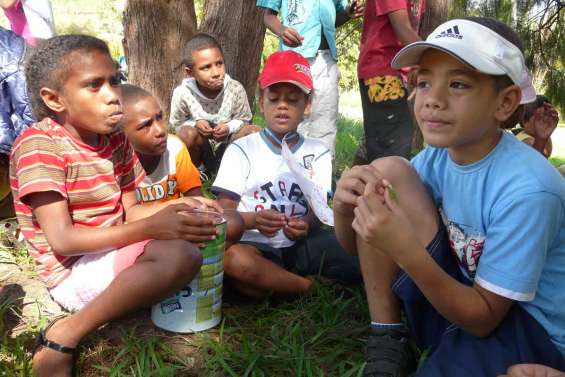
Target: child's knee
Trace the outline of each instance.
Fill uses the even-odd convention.
[[[231,246],[225,253],[224,260],[224,272],[229,276],[240,281],[255,281],[258,276],[258,272],[253,257],[247,253],[241,251],[238,244]]]
[[[175,280],[181,280],[186,279],[190,280],[199,272],[203,260],[201,252],[194,244],[183,240],[169,240],[165,244],[160,252],[162,256],[161,260],[165,262],[170,277]]]
[[[193,127],[186,126],[184,127],[178,128],[176,132],[176,136],[180,138],[189,148],[196,144],[198,144],[198,137],[200,136],[197,130]]]
[[[398,156],[389,156],[377,159],[371,162],[371,166],[378,170],[382,174],[384,178],[390,179],[389,176],[395,176],[405,174],[413,170],[408,160]]]

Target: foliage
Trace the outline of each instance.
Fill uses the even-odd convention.
[[[467,15],[492,17],[498,19],[515,28],[522,40],[526,54],[526,61],[533,74],[535,85],[539,93],[545,93],[561,112],[565,113],[565,28],[565,3],[561,0],[454,0],[450,5],[449,18],[461,17]]]
[[[55,23],[57,34],[77,33],[94,35],[106,41],[108,44],[113,57],[116,58],[123,54],[122,39],[122,11],[120,2],[113,0],[99,0],[95,2],[86,0],[52,0],[52,5],[55,16]]]
[[[340,89],[345,90],[358,90],[357,67],[359,52],[360,39],[362,30],[362,18],[357,18],[348,22],[337,29],[336,41],[338,50],[339,66],[341,74],[340,85]]]

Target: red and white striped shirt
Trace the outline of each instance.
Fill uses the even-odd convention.
[[[78,256],[65,256],[54,254],[26,198],[30,194],[53,191],[58,193],[67,200],[69,213],[75,226],[103,228],[122,224],[124,220],[124,210],[122,202],[122,193],[135,190],[135,186],[144,178],[144,171],[135,154],[131,145],[122,132],[118,131],[108,135],[100,135],[98,145],[93,147],[82,142],[71,136],[67,130],[52,119],[47,118],[30,127],[14,143],[10,159],[10,181],[17,217],[30,254],[34,258],[39,276],[51,289],[67,277]]]

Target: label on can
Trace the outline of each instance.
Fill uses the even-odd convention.
[[[168,314],[178,310],[182,312],[182,307],[179,300],[175,299],[172,299],[164,301],[160,304],[162,314]]]

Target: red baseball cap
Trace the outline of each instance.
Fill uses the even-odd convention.
[[[284,82],[290,83],[295,85],[308,95],[313,89],[313,81],[308,61],[300,53],[290,50],[276,52],[270,55],[265,62],[264,67],[258,79],[260,88],[264,89],[274,84]]]

